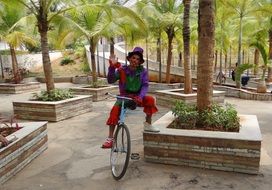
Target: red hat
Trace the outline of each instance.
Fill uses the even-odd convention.
[[[137,55],[140,57],[140,61],[141,63],[140,64],[144,63],[143,54],[143,49],[140,47],[135,47],[132,52],[129,52],[127,58],[128,59],[132,57],[132,56],[136,54]]]

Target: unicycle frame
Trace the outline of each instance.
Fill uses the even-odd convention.
[[[106,94],[109,95],[118,99],[122,101],[120,115],[117,127],[116,128],[114,134],[114,141],[111,150],[110,162],[112,175],[115,180],[120,180],[125,174],[129,163],[131,151],[131,144],[130,133],[128,128],[125,124],[125,117],[127,108],[125,108],[125,100],[132,100],[131,98],[120,96],[115,95],[108,93]],[[126,154],[122,169],[118,174],[116,171],[116,163],[118,159],[118,157],[114,162],[113,159],[114,155],[117,154],[117,158],[119,153],[122,154]],[[121,145],[117,143],[120,137],[120,132],[121,134]],[[125,139],[127,144],[125,146]],[[123,138],[127,137],[126,138],[126,139]]]

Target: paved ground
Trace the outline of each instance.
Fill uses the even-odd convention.
[[[224,189],[250,190],[252,189],[265,190],[271,189],[272,183],[272,130],[270,122],[272,121],[272,102],[250,101],[231,98],[226,98],[225,101],[236,105],[238,112],[242,114],[257,114],[263,137],[260,175],[250,175],[235,173],[208,170],[188,167],[167,165],[148,163],[143,160],[142,129],[142,123],[144,116],[141,109],[137,109],[133,113],[129,113],[126,121],[130,128],[132,139],[132,151],[141,154],[141,159],[137,161],[131,161],[127,172],[124,178],[118,182],[112,178],[109,165],[109,150],[102,150],[100,146],[107,133],[107,128],[104,123],[108,116],[110,108],[115,101],[111,100],[93,103],[93,111],[67,120],[48,124],[49,148],[20,172],[10,180],[0,187],[0,190],[91,190],[123,190],[132,189],[151,190],[160,189],[165,190],[184,189],[188,190],[193,189],[204,189],[211,190]],[[26,100],[32,94],[28,94],[12,95],[0,95],[0,113],[12,113],[12,100]],[[168,111],[166,108],[159,107],[160,111],[155,117],[156,120]],[[66,87],[72,84],[57,84],[57,87]]]

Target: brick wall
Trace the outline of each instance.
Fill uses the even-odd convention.
[[[108,92],[114,94],[119,94],[119,90],[118,86],[107,86],[99,88],[91,88],[89,84],[88,86],[78,87],[74,87],[69,89],[72,90],[75,94],[86,95],[91,95],[93,96],[93,100],[94,102],[103,100],[107,98],[108,96],[104,94]]]
[[[0,84],[0,94],[15,94],[28,92],[39,91],[40,89],[40,83],[38,82],[29,82],[31,83],[15,84],[9,84],[3,83],[5,84]]]
[[[245,90],[243,89],[239,89],[232,87],[224,86],[214,85],[214,88],[217,90],[221,90],[226,92],[226,96],[230,97],[234,97],[248,100],[252,100],[267,101],[271,101],[272,99],[272,94],[270,93],[259,93],[249,91],[254,89]]]
[[[84,95],[65,100],[54,102],[31,101],[29,101],[13,102],[13,106],[14,112],[17,116],[17,118],[21,119],[49,121],[58,121],[72,117],[78,115],[88,112],[92,110],[92,96],[82,96]]]
[[[185,94],[183,93],[183,89],[171,89],[169,90],[160,90],[155,92],[156,100],[157,100],[157,104],[163,106],[170,108],[173,106],[174,106],[175,101],[179,100],[183,100],[185,102],[189,104],[196,104],[197,98],[197,94],[195,93],[189,94]],[[213,102],[221,104],[222,103],[224,103],[225,93],[224,91],[220,91],[214,90],[213,95]],[[196,90],[195,88],[194,90]]]
[[[36,157],[42,153],[47,147],[47,122],[33,122],[31,123],[26,123],[22,124],[24,127],[13,134],[18,138],[16,141],[1,149],[0,150],[0,184],[1,184],[8,180],[22,169],[28,164]]]
[[[153,133],[143,132],[144,149],[144,157],[146,161],[168,164],[182,165],[196,167],[219,170],[253,174],[257,174],[259,170],[259,166],[261,151],[261,135],[256,117],[252,116],[243,116],[242,126],[239,133],[218,132],[210,131],[191,130],[171,129],[166,128],[170,122],[169,118],[174,118],[168,115],[154,124],[161,129],[161,133]]]

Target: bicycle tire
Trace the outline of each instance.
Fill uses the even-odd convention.
[[[120,180],[125,174],[129,163],[131,150],[131,146],[130,135],[128,127],[124,124],[122,124],[118,126],[114,135],[114,140],[113,145],[111,149],[111,153],[110,160],[112,175],[115,180]],[[125,158],[124,163],[121,164],[119,170],[117,164],[119,155],[122,156],[122,153]],[[114,156],[117,156],[117,159],[114,160]]]

